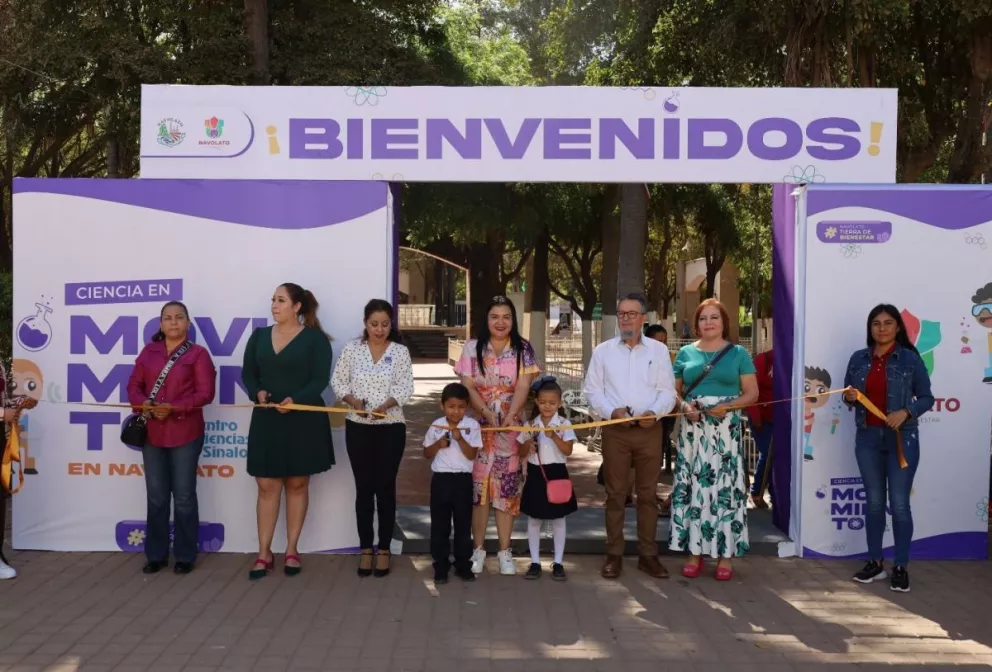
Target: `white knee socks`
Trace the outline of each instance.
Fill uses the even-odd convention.
[[[566,518],[560,518],[552,520],[554,547],[554,562],[560,564],[563,562],[563,558],[566,535]],[[536,564],[540,564],[539,554],[540,534],[543,521],[535,518],[528,518],[528,537],[531,562]]]

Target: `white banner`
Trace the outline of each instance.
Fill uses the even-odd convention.
[[[143,85],[141,106],[141,176],[147,178],[253,178],[462,182],[783,182],[886,183],[895,181],[898,92],[894,89],[681,88],[513,87],[255,87]]]
[[[201,551],[256,551],[255,482],[245,471],[249,410],[224,407],[249,401],[241,385],[242,350],[253,329],[270,323],[270,296],[279,283],[294,282],[311,289],[321,304],[319,315],[337,354],[346,341],[361,334],[363,305],[369,298],[393,296],[393,227],[388,186],[381,183],[113,180],[15,180],[14,393],[35,396],[41,403],[23,417],[25,457],[29,470],[23,491],[14,497],[13,544],[18,549],[69,551],[142,551],[146,512],[142,456],[118,440],[125,409],[75,405],[70,402],[126,402],[126,383],[137,354],[157,328],[160,308],[168,300],[181,300],[190,308],[195,340],[209,350],[218,371],[217,396],[206,412],[207,430],[198,479]],[[336,466],[312,480],[310,510],[300,545],[303,552],[338,551],[357,547],[353,478],[346,453],[343,428],[333,430]],[[285,547],[285,530],[281,517],[274,548]]]
[[[797,395],[842,387],[850,354],[866,345],[868,312],[879,303],[893,304],[900,310],[910,339],[919,350],[931,375],[935,407],[920,419],[920,461],[911,496],[914,521],[913,558],[987,558],[988,549],[989,444],[992,439],[992,193],[984,187],[890,186],[886,187],[810,187],[805,196],[805,265],[805,305],[797,308],[797,317],[805,313],[804,364],[796,369]],[[866,499],[854,453],[855,418],[837,395],[801,405],[792,416],[804,420],[795,459],[801,466],[801,539],[804,556],[856,557],[867,552],[865,526]],[[883,544],[889,556],[893,542],[888,525]]]

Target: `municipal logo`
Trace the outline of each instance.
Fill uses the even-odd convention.
[[[161,145],[171,148],[180,145],[186,136],[183,123],[179,119],[173,118],[165,118],[159,122],[158,127],[157,142]]]
[[[205,131],[206,137],[210,139],[218,139],[223,135],[224,125],[224,120],[214,116],[204,121]]]
[[[909,340],[917,349],[925,365],[929,375],[933,376],[935,365],[934,351],[942,341],[940,323],[935,321],[922,320],[904,308],[901,313]]]

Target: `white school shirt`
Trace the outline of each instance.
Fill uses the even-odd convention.
[[[535,465],[539,465],[538,452],[540,456],[540,463],[545,465],[556,463],[562,464],[566,463],[566,457],[560,450],[548,432],[521,432],[518,436],[518,443],[523,444],[530,439],[534,439],[538,451],[528,457],[528,462]],[[569,424],[564,418],[557,414],[551,419],[548,425],[544,425],[540,416],[526,423],[525,426],[542,427],[556,427]],[[571,427],[557,432],[564,441],[576,441],[577,437]]]
[[[452,439],[447,447],[440,450],[433,459],[431,468],[434,473],[473,473],[474,461],[469,459],[465,456],[457,442]],[[479,449],[483,447],[481,428],[478,422],[473,418],[466,416],[457,425],[467,443],[472,447]],[[444,416],[435,421],[426,433],[423,444],[425,448],[448,436],[448,421]]]
[[[364,399],[366,410],[372,411],[391,397],[398,403],[386,411],[386,418],[374,418],[352,412],[347,415],[347,419],[361,424],[377,424],[400,423],[405,421],[402,406],[410,401],[414,391],[414,381],[411,358],[408,349],[400,344],[391,341],[378,362],[374,362],[368,344],[359,338],[346,344],[335,366],[331,382],[335,396],[340,400],[349,394],[358,399]]]
[[[668,347],[652,338],[641,336],[638,343],[632,349],[618,336],[595,347],[584,382],[583,392],[593,410],[604,419],[609,419],[615,409],[629,407],[634,417],[650,414],[657,416],[668,414],[674,407],[676,402],[674,373]]]

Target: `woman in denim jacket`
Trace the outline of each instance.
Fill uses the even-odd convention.
[[[934,405],[928,371],[916,348],[911,344],[898,309],[884,303],[872,309],[867,320],[867,348],[855,352],[850,359],[845,378],[845,386],[851,389],[844,396],[846,402],[855,407],[857,428],[855,452],[867,499],[866,529],[869,559],[865,567],[854,575],[854,580],[865,583],[888,578],[883,565],[882,543],[886,522],[886,491],[891,510],[895,557],[890,586],[893,591],[909,592],[909,577],[906,569],[913,532],[910,496],[920,455],[918,419]],[[867,412],[864,406],[856,403],[855,389],[866,395],[887,416],[884,421]],[[907,467],[901,467],[899,456],[899,434]]]

